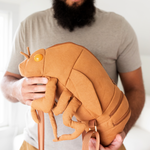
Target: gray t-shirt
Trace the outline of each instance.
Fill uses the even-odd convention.
[[[24,20],[20,25],[16,33],[11,57],[10,62],[8,66],[7,71],[17,74],[19,74],[18,66],[20,62],[24,61],[24,56],[20,55],[20,51],[27,53],[26,47],[29,47],[31,54],[35,51],[42,48],[46,49],[47,48],[57,44],[68,42],[72,42],[76,44],[81,45],[85,47],[93,53],[102,64],[109,76],[117,83],[118,77],[118,72],[124,73],[132,71],[138,69],[141,65],[138,47],[137,39],[135,34],[132,28],[126,20],[122,17],[112,12],[106,12],[96,8],[95,21],[91,26],[86,26],[82,28],[77,28],[72,32],[66,29],[64,29],[58,25],[56,19],[53,18],[53,8],[43,11],[35,13]],[[74,140],[58,142],[54,143],[52,140],[54,139],[52,130],[48,115],[45,113],[45,150],[53,149],[58,150],[67,150],[69,149],[74,150],[81,149],[82,141],[81,136]],[[37,148],[38,147],[37,130],[37,126],[31,118],[30,110],[29,108],[26,118],[27,126],[24,131],[25,139],[26,141]],[[75,130],[73,129],[63,126],[62,115],[56,116],[56,120],[58,127],[58,136],[68,133],[71,133]]]

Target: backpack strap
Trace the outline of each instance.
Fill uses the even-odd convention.
[[[89,130],[86,134],[86,132],[83,132],[82,137],[83,142],[82,143],[82,150],[89,150],[89,142],[91,137],[95,137],[96,139],[96,150],[99,150],[100,141],[100,137],[98,132],[97,131],[97,124],[96,120],[92,120],[90,121],[89,122]]]
[[[39,150],[44,150],[44,133],[45,129],[43,128],[45,128],[44,123],[44,113],[42,111],[38,111],[38,115],[40,122],[38,125],[38,144]]]

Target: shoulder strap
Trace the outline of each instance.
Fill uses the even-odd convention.
[[[44,113],[42,111],[38,111],[38,115],[40,122],[38,125],[38,144],[39,150],[44,150],[44,127],[45,129],[44,122]]]
[[[92,120],[90,121],[89,122],[89,131],[86,133],[87,132],[83,132],[82,137],[83,142],[82,143],[82,150],[89,150],[89,142],[91,137],[95,137],[96,139],[96,150],[99,150],[100,141],[100,137],[98,132],[97,131],[97,127],[96,120]]]

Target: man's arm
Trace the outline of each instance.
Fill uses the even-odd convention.
[[[2,77],[1,85],[1,89],[5,97],[12,102],[18,102],[18,99],[13,96],[13,94],[15,90],[15,84],[18,80],[22,78],[20,75],[11,73],[10,72],[6,72],[3,78]]]
[[[141,68],[140,68],[136,70],[131,72],[125,73],[120,73],[120,77],[124,88],[125,94],[129,102],[129,105],[131,109],[131,116],[124,130],[127,135],[128,132],[135,123],[139,116],[143,108],[145,100],[145,92],[143,83],[142,72]]]
[[[6,72],[2,80],[1,85],[1,89],[4,95],[9,101],[14,102],[19,102],[19,101],[24,104],[31,105],[32,100],[40,98],[45,96],[46,84],[48,80],[45,78],[38,77],[32,78],[22,78],[20,75],[8,72]],[[42,85],[37,85],[39,84],[44,84]]]

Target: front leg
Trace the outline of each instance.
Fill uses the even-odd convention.
[[[46,88],[45,97],[35,100],[32,102],[31,107],[36,110],[40,110],[44,112],[45,113],[49,113],[53,107],[55,102],[56,88],[57,80],[56,78],[52,78],[48,77],[48,82],[46,86]],[[38,119],[34,118],[32,119],[36,120]]]
[[[58,140],[53,140],[53,141],[57,142],[55,141],[69,140],[77,138],[85,129],[86,125],[84,123],[80,122],[73,121],[72,118],[76,112],[79,107],[80,107],[82,103],[77,99],[74,96],[73,99],[72,99],[64,112],[63,117],[63,121],[64,125],[66,125],[67,126],[75,129],[74,133],[70,134],[65,134],[59,137]]]
[[[31,108],[31,115],[34,121],[38,124],[40,121],[36,110],[32,107]]]
[[[56,106],[56,108],[55,106],[52,110],[55,116],[56,116],[64,112],[64,111],[68,105],[69,102],[72,96],[72,93],[68,91],[70,90],[65,89],[64,90],[60,96],[60,97]]]
[[[57,125],[52,111],[50,111],[49,114],[50,121],[53,129],[53,133],[56,141],[58,140],[57,135]]]

